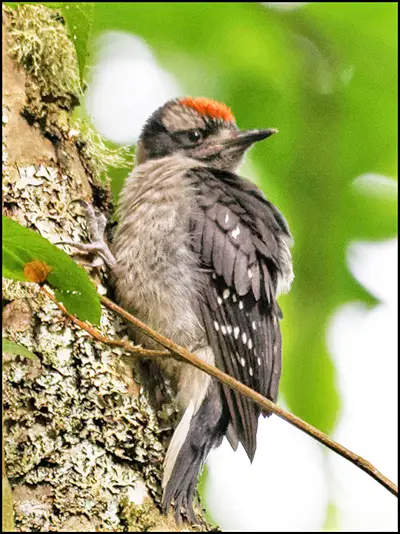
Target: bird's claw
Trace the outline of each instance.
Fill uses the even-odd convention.
[[[96,267],[100,266],[104,263],[112,270],[116,267],[117,263],[105,240],[105,231],[107,223],[107,220],[104,214],[94,209],[92,205],[85,201],[81,200],[78,202],[84,208],[87,231],[89,236],[90,242],[86,244],[67,240],[57,242],[54,244],[61,244],[70,246],[75,248],[79,251],[88,254],[94,254],[95,256],[94,260],[90,262],[83,260],[82,263],[92,267]]]

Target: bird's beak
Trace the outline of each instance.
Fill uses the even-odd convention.
[[[251,146],[255,142],[265,139],[278,132],[278,130],[270,128],[271,129],[249,130],[245,130],[241,131],[236,129],[224,130],[221,136],[217,139],[211,139],[207,142],[193,149],[192,153],[192,157],[205,161],[212,160],[215,166],[218,157],[223,158],[225,167],[230,166],[233,168],[237,165],[244,154]]]
[[[265,139],[278,132],[277,129],[270,128],[270,129],[255,130],[233,131],[231,135],[223,141],[224,147],[243,147],[244,150],[250,147],[254,143]]]

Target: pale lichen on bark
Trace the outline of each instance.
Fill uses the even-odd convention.
[[[34,361],[8,355],[3,358],[3,396],[6,462],[7,472],[14,491],[16,528],[20,531],[176,530],[173,519],[162,517],[155,504],[160,501],[162,466],[169,429],[161,429],[157,418],[132,373],[131,358],[125,358],[120,348],[107,347],[90,339],[86,333],[78,329],[31,284],[3,281],[3,335],[21,344],[36,354],[38,359]],[[81,150],[86,140],[71,138],[71,112],[80,97],[79,81],[73,73],[77,68],[73,48],[58,15],[42,6],[24,5],[15,10],[3,7],[3,81],[3,213],[38,232],[52,242],[65,239],[81,241],[86,239],[83,220],[72,207],[76,199],[92,200],[92,186],[100,188],[95,158]],[[103,309],[100,330],[109,337],[126,336],[125,325],[108,311]],[[57,47],[42,41],[48,37],[57,39]],[[98,283],[107,284],[106,279],[97,273]]]

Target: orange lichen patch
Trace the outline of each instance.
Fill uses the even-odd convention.
[[[30,281],[38,283],[44,282],[47,278],[49,273],[51,272],[52,268],[42,261],[40,260],[34,260],[24,265],[24,274],[26,278]]]
[[[201,114],[212,118],[221,119],[228,122],[235,122],[234,116],[230,108],[223,103],[203,97],[194,98],[188,97],[181,100],[180,101],[181,104],[193,108]]]

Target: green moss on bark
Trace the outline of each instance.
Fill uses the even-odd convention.
[[[58,147],[61,160],[63,151],[69,153],[65,148],[65,143],[74,143],[79,151],[83,165],[94,181],[98,181],[110,167],[130,167],[133,163],[133,157],[128,148],[110,148],[105,140],[92,126],[88,117],[74,119],[70,112],[82,101],[83,93],[79,76],[78,63],[74,46],[67,34],[62,17],[58,11],[39,5],[26,4],[9,10],[11,21],[9,34],[11,38],[10,53],[27,72],[26,91],[27,99],[24,112],[28,122],[39,122],[43,134],[62,147]]]

